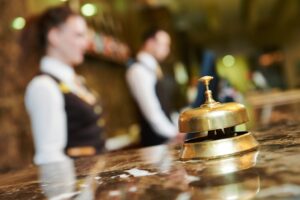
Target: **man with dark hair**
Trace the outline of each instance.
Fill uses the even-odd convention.
[[[164,60],[168,55],[170,51],[171,38],[167,32],[157,29],[153,29],[145,34],[143,38],[143,43],[136,57],[136,62],[131,65],[127,71],[126,78],[130,89],[135,100],[138,105],[141,116],[140,122],[141,130],[141,142],[142,146],[151,146],[161,144],[178,137],[178,129],[169,119],[163,110],[160,102],[157,96],[156,88],[157,82],[163,78],[163,74],[159,64],[159,62]]]

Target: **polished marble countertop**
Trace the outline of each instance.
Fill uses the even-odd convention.
[[[32,166],[20,171],[0,176],[0,199],[10,200],[23,199],[51,199],[55,200],[66,199],[111,199],[115,200],[124,199],[132,200],[139,199],[167,199],[185,200],[204,199],[226,199],[230,200],[237,199],[300,199],[300,122],[286,121],[252,132],[261,145],[258,150],[230,157],[206,161],[202,160],[184,161],[179,160],[180,145],[163,145],[154,147],[110,153],[98,156],[60,163],[38,166]]]

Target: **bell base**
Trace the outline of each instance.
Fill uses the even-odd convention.
[[[252,132],[236,132],[237,135],[229,138],[213,140],[204,140],[197,142],[185,142],[182,147],[180,154],[180,160],[201,159],[206,159],[204,160],[215,159],[225,157],[250,151],[257,149],[259,144],[251,133]]]

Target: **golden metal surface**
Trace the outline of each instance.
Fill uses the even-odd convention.
[[[254,150],[252,151],[248,151],[235,156],[230,156],[219,159],[215,159],[207,161],[206,162],[206,167],[203,171],[203,176],[210,176],[223,175],[233,173],[240,171],[243,171],[251,168],[255,166],[257,161],[257,159],[259,152],[258,150]]]
[[[221,129],[235,126],[247,122],[248,118],[247,113],[245,107],[241,104],[235,103],[234,102],[230,103],[220,104],[221,103],[216,104],[212,107],[202,107],[188,110],[182,113],[179,118],[179,128],[180,132],[186,133],[203,132],[211,130]]]
[[[245,108],[242,104],[231,102],[233,103],[228,103],[222,104],[215,101],[212,97],[212,93],[209,89],[209,82],[214,78],[210,76],[205,76],[199,79],[204,84],[206,88],[205,95],[206,99],[205,103],[198,108],[188,110],[184,112],[180,115],[179,122],[179,128],[180,132],[188,133],[203,132],[211,130],[221,129],[231,127],[247,122],[248,118],[247,113]]]
[[[180,160],[201,159],[212,159],[234,155],[250,151],[255,149],[258,147],[258,143],[250,132],[235,132],[235,126],[242,124],[248,121],[247,113],[245,107],[241,104],[232,102],[223,104],[215,101],[212,97],[212,93],[209,89],[209,84],[213,77],[209,76],[205,76],[199,79],[206,87],[205,95],[206,99],[205,103],[198,108],[188,110],[182,113],[179,118],[179,130],[190,135],[187,136],[192,136],[192,139],[186,140],[182,147],[180,155]]]
[[[252,151],[248,151],[235,156],[230,156],[224,157],[217,159],[203,160],[199,161],[198,159],[190,160],[192,159],[185,160],[181,160],[181,163],[187,171],[196,172],[203,177],[210,176],[218,176],[246,170],[251,168],[255,166],[257,162],[257,159],[259,152],[258,150],[254,150]]]
[[[211,76],[205,76],[203,77],[202,77],[198,80],[200,81],[205,85],[206,89],[205,94],[206,100],[204,105],[211,106],[215,104],[217,102],[213,99],[211,90],[209,90],[209,85],[210,81],[214,78]]]
[[[215,140],[211,140],[205,141],[184,143],[181,150],[180,157],[181,160],[198,159],[213,159],[233,155],[252,150],[256,149],[258,147],[258,143],[250,132],[246,132],[246,133],[236,136],[229,138]]]
[[[88,156],[95,155],[96,153],[96,149],[92,146],[84,146],[80,147],[71,147],[67,149],[67,154],[72,157]]]
[[[230,200],[249,200],[254,198],[258,194],[260,190],[261,184],[260,178],[258,174],[251,170],[248,170],[228,175],[216,177],[209,177],[208,179],[204,179],[197,182],[193,182],[190,184],[193,189],[201,194],[204,194],[201,199],[207,199]],[[211,181],[211,179],[217,180],[219,181]]]
[[[260,178],[258,174],[254,168],[253,168],[256,164],[259,151],[251,151],[235,156],[231,156],[218,159],[210,160],[204,162],[200,162],[195,160],[183,161],[182,164],[186,170],[191,173],[195,173],[201,176],[200,180],[190,183],[190,185],[196,192],[198,191],[204,193],[203,199],[222,199],[226,200],[241,199],[251,199],[259,192],[260,188]]]

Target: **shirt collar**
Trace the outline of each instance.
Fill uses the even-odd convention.
[[[150,54],[144,51],[140,51],[142,52],[139,52],[137,56],[137,60],[141,62],[145,65],[152,70],[156,70],[156,69],[158,65],[158,63],[154,57]]]
[[[76,74],[73,68],[73,67],[70,66],[64,63],[59,60],[52,57],[46,56],[42,58],[40,64],[40,68],[41,72],[47,73],[54,76],[60,80],[66,82],[68,82],[75,79]]]

